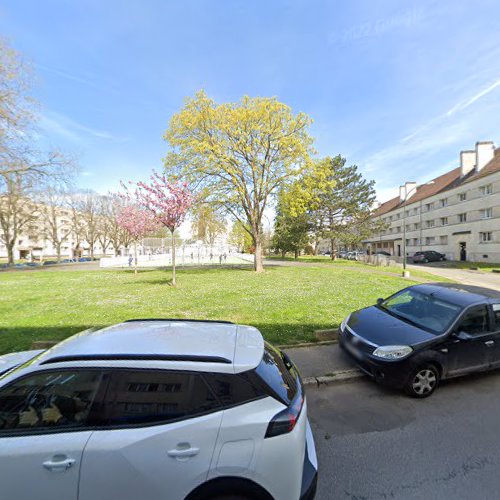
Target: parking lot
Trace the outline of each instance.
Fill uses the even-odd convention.
[[[365,378],[354,382],[308,389],[309,414],[315,434],[320,470],[317,499],[455,499],[498,498],[499,485],[498,470],[500,462],[500,427],[498,419],[500,412],[500,372],[467,377],[444,383],[437,393],[426,400],[416,400],[377,385]]]

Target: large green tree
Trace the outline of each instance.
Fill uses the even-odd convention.
[[[373,231],[374,223],[371,216],[376,197],[373,181],[365,180],[356,165],[347,166],[345,158],[339,155],[318,160],[306,173],[287,190],[286,197],[292,214],[296,216],[307,214],[309,221],[309,228],[317,244],[322,239],[330,239],[331,253],[332,260],[336,257],[336,250],[339,243],[354,245],[359,243],[365,237]]]
[[[198,92],[194,98],[187,99],[181,111],[174,115],[164,136],[172,148],[165,158],[166,171],[174,177],[186,179],[208,201],[220,206],[244,227],[251,236],[255,250],[254,267],[256,271],[263,271],[262,253],[263,235],[262,218],[273,197],[284,183],[301,172],[308,163],[312,144],[308,131],[311,119],[303,113],[293,114],[290,108],[274,98],[253,98],[245,96],[239,102],[218,104],[203,92]]]
[[[309,219],[307,213],[300,213],[294,216],[291,212],[283,192],[281,193],[277,207],[274,226],[274,233],[272,241],[273,248],[281,253],[283,257],[289,252],[293,252],[296,259],[297,259],[301,251],[308,245],[310,240],[309,235]]]

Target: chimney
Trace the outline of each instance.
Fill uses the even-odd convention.
[[[482,170],[494,157],[495,150],[495,146],[493,141],[484,141],[482,142],[476,142],[476,171],[478,172]]]
[[[460,157],[461,177],[465,176],[475,168],[476,162],[476,150],[469,150],[460,152]]]
[[[406,182],[404,186],[400,186],[399,188],[399,192],[400,202],[406,201],[410,199],[415,193],[416,191],[417,183],[415,182]]]

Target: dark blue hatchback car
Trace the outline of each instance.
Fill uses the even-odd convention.
[[[400,291],[386,299],[378,299],[376,305],[351,313],[341,324],[339,340],[340,345],[361,369],[375,380],[406,391],[411,396],[422,398],[431,395],[441,380],[473,372],[500,367],[500,292],[484,288],[457,284],[437,283],[411,286]]]

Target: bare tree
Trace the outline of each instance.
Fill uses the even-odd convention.
[[[4,244],[7,250],[8,260],[9,265],[14,265],[14,249],[17,240],[22,231],[26,229],[37,220],[38,216],[36,206],[27,194],[29,190],[28,179],[24,176],[20,174],[11,174],[5,177],[1,177],[2,191],[0,195],[0,239]]]
[[[50,185],[45,187],[38,197],[39,202],[38,209],[44,238],[50,242],[56,251],[57,261],[61,261],[62,246],[70,240],[72,234],[71,227],[71,214],[70,210],[67,206],[68,198],[68,193],[64,186]]]

